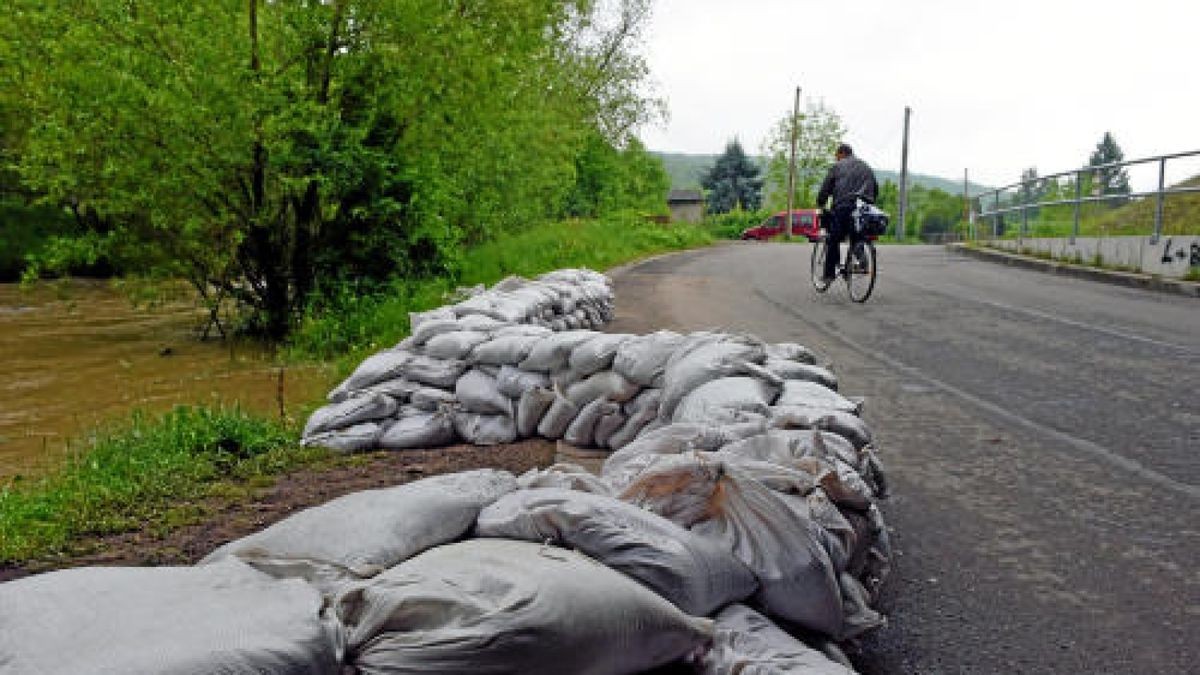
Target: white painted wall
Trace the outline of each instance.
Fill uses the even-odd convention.
[[[1186,236],[1164,236],[1156,243],[1151,243],[1149,236],[1097,237],[1078,237],[1072,245],[1068,238],[1027,238],[1019,240],[1006,239],[988,241],[989,246],[1016,252],[1023,248],[1043,252],[1048,251],[1056,260],[1071,261],[1077,256],[1086,264],[1092,264],[1098,251],[1104,265],[1119,265],[1129,267],[1147,274],[1154,274],[1166,278],[1183,278],[1191,267],[1200,267],[1200,236],[1190,235]]]

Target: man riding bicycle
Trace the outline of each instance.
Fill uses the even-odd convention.
[[[823,219],[827,232],[827,250],[824,263],[824,278],[827,282],[834,277],[840,258],[839,248],[842,240],[848,235],[853,236],[853,215],[856,205],[856,199],[860,198],[874,205],[879,190],[874,172],[865,162],[854,156],[852,148],[843,142],[836,150],[836,162],[829,170],[820,188],[817,198],[817,206],[825,210],[828,199],[832,198],[832,216]]]

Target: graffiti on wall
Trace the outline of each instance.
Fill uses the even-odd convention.
[[[1185,249],[1181,247],[1172,252],[1172,239],[1168,238],[1164,244],[1163,254],[1161,259],[1161,263],[1166,264],[1174,264],[1179,262],[1187,261],[1188,267],[1200,267],[1200,242],[1194,242],[1190,245],[1190,249]]]

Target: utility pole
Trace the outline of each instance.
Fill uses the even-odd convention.
[[[796,144],[799,108],[801,88],[796,86],[794,106],[791,128],[790,139],[789,166],[787,186],[787,215],[785,227],[785,234],[786,240],[790,241],[792,237],[792,232],[794,225],[793,205]]]
[[[898,223],[896,237],[902,243],[905,239],[908,183],[907,176],[908,148],[909,133],[910,107],[906,106],[905,108],[900,181],[898,204]]]
[[[968,173],[968,169],[964,168],[963,194],[964,204],[964,222],[967,228],[967,236],[973,240],[973,222],[970,205]]]

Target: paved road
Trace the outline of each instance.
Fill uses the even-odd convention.
[[[656,259],[617,272],[617,331],[724,329],[751,332],[771,341],[798,340],[832,359],[844,393],[867,396],[866,417],[880,442],[895,494],[884,509],[899,553],[882,603],[891,625],[867,638],[852,657],[864,673],[1200,673],[1200,300],[1065,278],[960,257],[940,247],[883,247],[877,293],[864,305],[851,304],[843,289],[817,296],[808,284],[807,244],[735,244]]]

